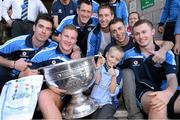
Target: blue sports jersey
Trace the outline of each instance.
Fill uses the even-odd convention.
[[[51,65],[58,63],[63,62],[70,60],[70,57],[69,56],[62,53],[59,49],[59,47],[55,47],[51,48],[41,51],[32,58],[31,61],[33,64],[32,68],[37,68],[46,66]]]
[[[50,39],[47,40],[44,45],[40,48],[34,48],[32,42],[32,35],[21,35],[23,36],[16,37],[10,40],[9,40],[4,44],[0,46],[0,56],[6,57],[12,60],[17,60],[21,58],[25,58],[26,60],[27,61],[28,61],[37,53],[41,50],[44,49],[52,47],[57,46],[57,43],[53,41]],[[13,69],[11,73],[11,76],[14,78],[16,78],[19,72],[20,71],[18,71],[14,69]]]

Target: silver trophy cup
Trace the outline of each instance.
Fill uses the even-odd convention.
[[[87,58],[76,59],[78,60],[73,60],[57,64],[48,66],[43,68],[44,73],[46,81],[48,85],[56,87],[60,89],[66,90],[66,93],[64,94],[72,95],[72,98],[70,102],[65,109],[64,109],[62,114],[65,119],[81,118],[86,116],[92,113],[96,110],[98,106],[92,102],[92,101],[82,94],[82,92],[88,88],[90,86],[91,86],[94,81],[95,73],[95,62],[94,57],[85,57]]]

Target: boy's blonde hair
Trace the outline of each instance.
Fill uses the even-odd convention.
[[[111,46],[109,50],[108,51],[108,52],[112,52],[116,50],[117,51],[118,51],[123,54],[124,54],[124,52],[123,48],[117,45],[113,45],[115,46]]]

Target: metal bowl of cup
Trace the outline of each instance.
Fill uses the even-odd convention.
[[[66,90],[66,94],[70,94],[71,95],[76,94],[83,91],[84,90],[93,83],[95,74],[95,64],[94,57],[85,57],[87,58],[82,58],[74,60],[71,60],[66,62],[60,63],[53,65],[48,66],[43,68],[45,79],[48,85],[56,87],[60,89]]]

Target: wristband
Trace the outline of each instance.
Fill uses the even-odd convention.
[[[16,61],[13,61],[13,67],[15,70],[15,67]]]

